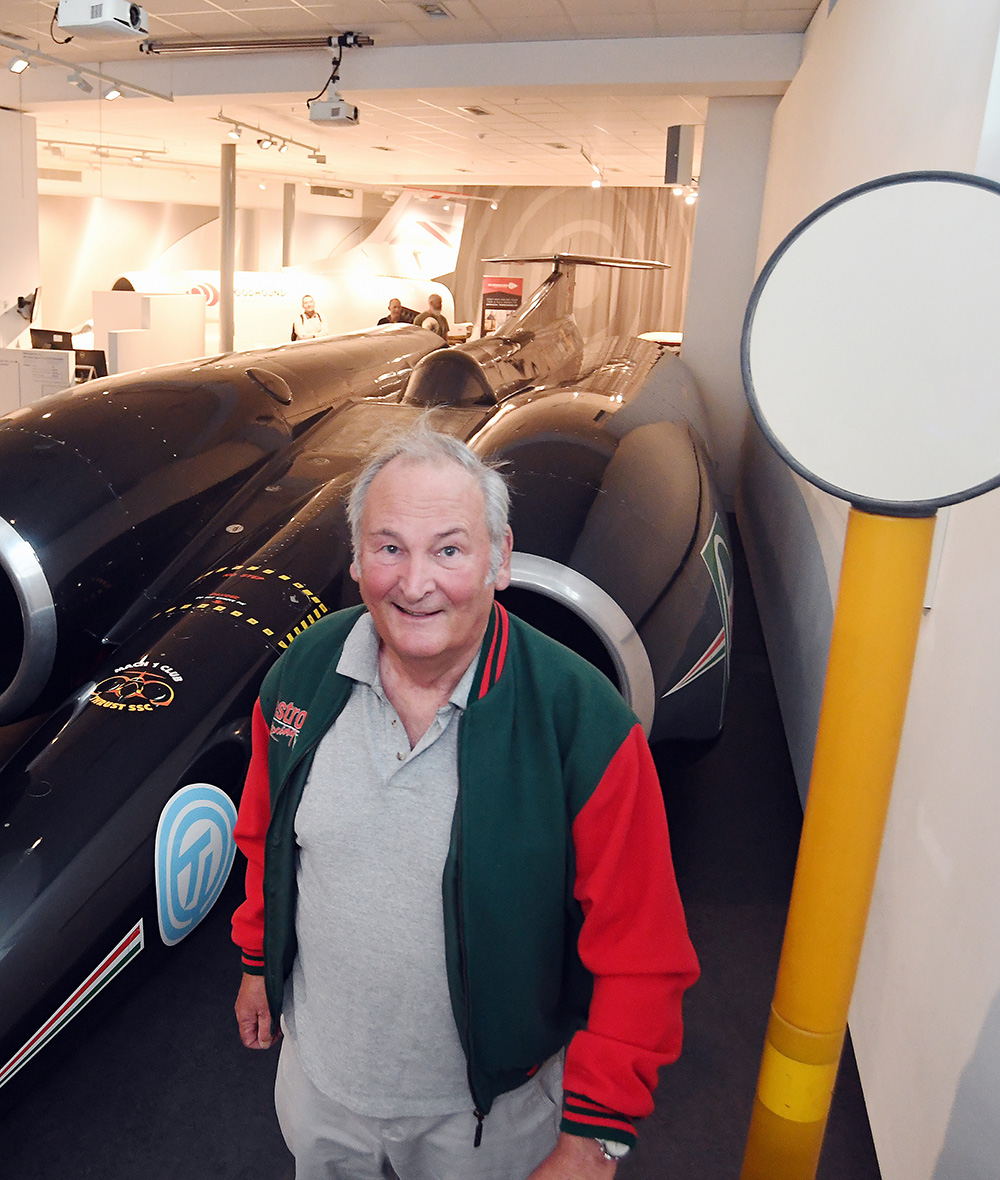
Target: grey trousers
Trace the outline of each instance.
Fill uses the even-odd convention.
[[[555,1146],[561,1114],[561,1057],[548,1062],[527,1084],[498,1098],[484,1122],[480,1147],[474,1147],[476,1123],[472,1110],[444,1116],[381,1119],[357,1115],[320,1093],[304,1074],[292,1039],[286,1035],[282,1040],[275,1089],[275,1102],[280,1128],[296,1163],[295,1180],[382,1180],[395,1174],[401,1180],[524,1180]]]

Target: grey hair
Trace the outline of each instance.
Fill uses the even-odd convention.
[[[347,505],[347,515],[354,558],[358,559],[366,497],[371,484],[380,471],[396,458],[437,467],[453,462],[473,476],[482,493],[484,502],[484,518],[490,541],[490,565],[486,580],[488,585],[496,581],[503,558],[504,544],[509,517],[510,498],[506,480],[497,467],[484,461],[462,441],[449,435],[433,430],[423,417],[412,427],[404,432],[394,435],[374,452],[353,482]]]

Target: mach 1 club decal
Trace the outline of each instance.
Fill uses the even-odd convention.
[[[144,947],[143,924],[141,918],[137,923],[112,951],[70,995],[0,1070],[0,1087],[5,1084],[42,1049],[109,983],[114,979],[125,966],[133,960]]]
[[[151,712],[159,708],[168,706],[174,701],[175,685],[182,683],[183,677],[168,665],[153,661],[142,660],[116,669],[114,674],[99,682],[94,688],[89,699],[91,704],[112,710],[130,712]]]
[[[671,695],[686,686],[720,662],[724,662],[724,682],[723,703],[728,689],[733,605],[733,569],[732,558],[719,515],[716,512],[709,535],[701,550],[701,555],[711,578],[720,610],[722,623],[721,629],[706,650],[687,673],[671,688],[664,693],[664,697]]]
[[[176,945],[198,925],[214,904],[227,880],[235,855],[234,829],[238,812],[228,795],[212,784],[198,783],[184,786],[170,800],[161,814],[155,840],[155,876],[158,917],[161,939],[168,946]]]

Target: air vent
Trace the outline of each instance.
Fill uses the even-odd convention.
[[[461,106],[459,109],[471,115],[478,117],[488,116],[493,113],[478,106],[472,105],[474,106]]]
[[[440,3],[429,2],[431,3],[418,3],[417,7],[429,17],[436,19],[453,19],[453,15]]]
[[[354,190],[349,188],[324,186],[310,185],[309,191],[311,196],[312,195],[348,199],[353,199],[354,195]]]
[[[37,173],[38,178],[48,180],[72,182],[82,182],[82,172],[60,169],[38,168]]]

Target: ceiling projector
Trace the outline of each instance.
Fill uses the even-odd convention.
[[[148,37],[148,14],[144,9],[129,0],[59,0],[56,21],[61,30],[75,36],[96,39],[107,39],[128,37],[143,38]]]
[[[310,122],[351,125],[357,125],[359,117],[358,108],[348,103],[336,93],[332,99],[314,99],[308,105]]]

